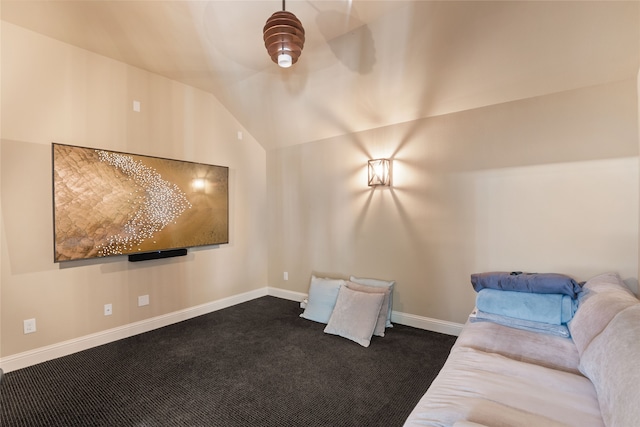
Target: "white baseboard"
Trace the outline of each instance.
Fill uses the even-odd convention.
[[[457,323],[419,316],[395,311],[392,311],[391,322],[426,330],[455,336],[459,336],[464,325]]]
[[[206,314],[267,295],[298,302],[303,300],[308,294],[272,287],[265,287],[193,307],[92,334],[85,336],[5,357],[0,359],[0,367],[5,372],[9,372],[112,342],[156,329]],[[396,323],[455,336],[459,335],[463,325],[394,311],[391,317],[392,323]]]
[[[146,332],[212,312],[267,295],[268,288],[264,287],[259,289],[236,295],[193,307],[144,320],[107,330],[47,346],[5,357],[0,359],[0,366],[6,373],[91,348]]]
[[[283,289],[279,288],[269,287],[267,291],[268,295],[277,297],[283,299],[299,302],[306,298],[308,294]]]

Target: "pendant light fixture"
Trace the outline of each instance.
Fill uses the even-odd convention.
[[[299,19],[292,13],[285,10],[285,0],[282,0],[282,11],[275,12],[267,21],[263,30],[263,39],[269,55],[273,61],[283,68],[287,68],[296,63],[301,54],[305,39],[305,32]]]

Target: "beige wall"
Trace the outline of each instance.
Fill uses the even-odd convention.
[[[638,255],[638,145],[636,79],[629,80],[517,101],[391,126],[268,152],[267,159],[269,218],[269,285],[306,293],[311,274],[344,277],[354,275],[397,280],[393,310],[418,316],[463,323],[475,302],[469,279],[470,273],[497,270],[514,270],[567,273],[582,281],[603,271],[618,271],[637,291]],[[394,187],[370,189],[366,184],[366,160],[381,157],[393,158]],[[283,271],[289,272],[289,281],[283,281]]]
[[[463,323],[475,299],[468,280],[470,273],[495,269],[566,272],[582,280],[603,271],[617,271],[632,285],[638,286],[638,111],[635,79],[620,81],[409,122],[268,152],[245,132],[243,141],[236,138],[241,125],[209,94],[55,41],[2,22],[2,85],[0,167],[1,198],[0,257],[0,357],[6,356],[125,325],[269,285],[306,293],[311,274],[347,277],[351,274],[397,280],[394,311]],[[67,264],[53,264],[50,145],[51,141],[230,166],[231,244],[191,251],[187,257],[132,265],[122,258]],[[394,187],[371,189],[366,186],[366,160],[381,157],[394,158]],[[38,333],[22,335],[22,320],[36,317]],[[150,294],[151,306],[137,308],[137,295]],[[114,316],[102,316],[103,303],[113,303]],[[142,101],[142,112],[132,112],[132,100]]]
[[[7,356],[184,309],[267,286],[267,251],[266,218],[255,213],[266,211],[265,151],[246,131],[242,140],[237,140],[237,132],[245,130],[214,97],[201,91],[33,33],[7,23],[2,23],[2,89],[1,192],[2,221],[0,298],[1,302],[1,356]],[[132,264],[124,257],[94,261],[54,264],[53,246],[51,183],[51,142],[56,142],[228,166],[230,170],[230,244],[190,250],[186,257]],[[37,318],[37,333],[26,335],[22,333],[23,319]],[[137,307],[137,297],[144,294],[150,295],[150,306]],[[113,303],[113,316],[104,317],[102,310],[105,303]],[[141,113],[133,112],[133,100],[141,101]]]

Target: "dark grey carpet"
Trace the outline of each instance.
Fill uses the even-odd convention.
[[[0,385],[0,426],[299,426],[401,426],[442,366],[456,337],[398,325],[388,330],[385,337],[374,337],[368,349],[343,338],[323,333],[324,325],[300,318],[301,309],[297,303],[273,297],[265,297],[153,331],[6,374]]]

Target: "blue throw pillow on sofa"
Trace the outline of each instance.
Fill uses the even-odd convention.
[[[471,275],[471,282],[475,291],[478,292],[482,289],[486,288],[502,290],[535,293],[564,294],[576,299],[578,293],[582,290],[581,285],[569,276],[555,273],[537,273],[507,272],[486,272],[484,273],[476,273]]]

